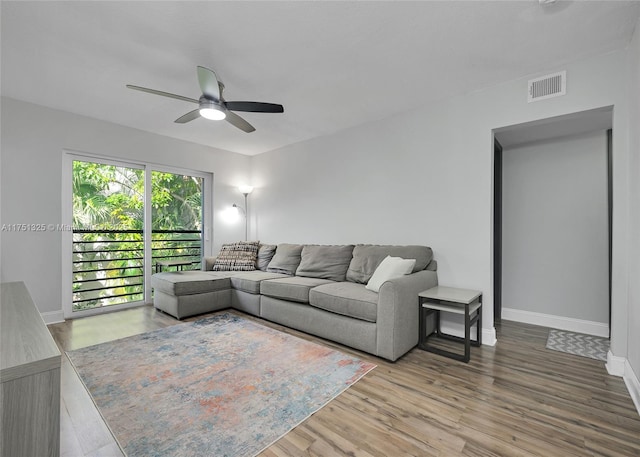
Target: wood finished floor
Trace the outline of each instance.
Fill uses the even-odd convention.
[[[467,364],[415,349],[394,364],[278,325],[244,315],[271,327],[341,350],[375,363],[379,366],[330,403],[260,454],[261,457],[304,456],[475,456],[640,456],[640,418],[621,378],[609,376],[602,362],[545,349],[548,328],[504,321],[497,326],[498,344],[494,347],[472,348],[471,361]],[[122,456],[121,452],[69,362],[63,356],[61,419],[61,455],[66,457],[87,456]],[[62,351],[70,350],[178,324],[174,319],[146,306],[139,308],[51,325],[50,330]]]

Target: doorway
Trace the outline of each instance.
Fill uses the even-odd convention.
[[[612,107],[598,109],[494,130],[494,320],[506,319],[602,336],[610,336],[611,290],[612,144],[611,139]]]

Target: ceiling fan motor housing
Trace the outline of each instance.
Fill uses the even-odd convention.
[[[199,105],[201,109],[204,108],[209,108],[213,109],[224,110],[222,103],[206,98],[204,95],[199,98]]]

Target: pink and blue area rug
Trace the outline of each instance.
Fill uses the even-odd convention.
[[[308,341],[277,331],[231,313],[223,313],[196,322],[181,324],[144,334],[68,352],[68,356],[125,454],[132,456],[253,456],[266,448],[373,369],[375,365]]]

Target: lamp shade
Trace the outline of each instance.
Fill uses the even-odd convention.
[[[236,205],[231,206],[233,207],[229,207],[222,211],[221,214],[225,222],[230,223],[234,223],[238,221],[240,219],[241,215],[241,208]]]
[[[243,185],[238,188],[241,193],[246,195],[251,193],[253,190],[254,189],[253,186]]]

